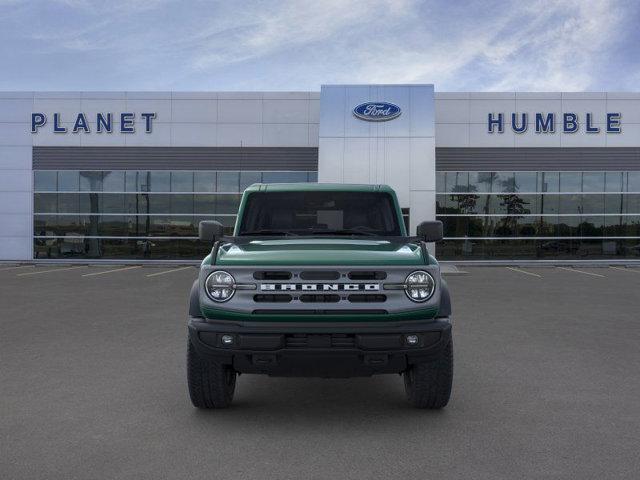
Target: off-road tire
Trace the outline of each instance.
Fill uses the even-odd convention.
[[[438,409],[445,407],[450,399],[453,375],[453,353],[452,340],[450,340],[440,353],[437,358],[430,362],[418,363],[411,366],[404,374],[405,391],[409,402],[417,408]]]
[[[204,409],[225,408],[229,406],[233,398],[235,389],[237,373],[229,366],[213,361],[209,361],[202,358],[198,355],[190,340],[188,341],[187,360],[187,374],[189,394],[192,403],[195,407]]]

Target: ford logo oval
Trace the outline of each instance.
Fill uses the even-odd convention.
[[[386,121],[391,120],[399,116],[401,113],[400,107],[394,104],[386,102],[368,102],[357,105],[353,110],[353,114],[358,118],[367,121]]]

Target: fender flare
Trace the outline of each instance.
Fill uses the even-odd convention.
[[[199,295],[199,279],[196,279],[191,287],[189,305],[189,317],[203,318],[200,308]]]
[[[451,316],[452,312],[451,301],[450,293],[446,282],[443,277],[441,280],[441,288],[442,288],[439,308],[437,318],[447,317]]]

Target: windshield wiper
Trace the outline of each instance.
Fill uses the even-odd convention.
[[[297,236],[297,234],[290,231],[270,229],[261,229],[255,230],[245,231],[240,233],[241,236],[262,235],[274,235],[293,236]]]
[[[376,236],[379,234],[363,230],[355,229],[339,229],[337,230],[309,230],[308,233],[313,234],[336,235],[353,235],[372,236]]]

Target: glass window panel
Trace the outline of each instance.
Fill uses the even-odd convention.
[[[582,172],[560,172],[560,192],[582,192]]]
[[[603,213],[605,208],[604,199],[605,195],[601,194],[583,194],[582,199],[582,214]]]
[[[78,212],[83,213],[92,213],[97,214],[103,212],[102,203],[102,194],[96,193],[82,193],[78,195]],[[120,208],[116,213],[121,213],[122,211]]]
[[[439,214],[450,213],[454,213],[452,212],[448,212],[447,206],[447,202],[450,195],[438,194],[436,196],[436,213]]]
[[[308,177],[308,182],[315,183],[317,183],[318,179],[318,173],[316,172],[309,172]]]
[[[193,192],[216,192],[216,172],[193,172]]]
[[[244,191],[246,188],[255,183],[262,183],[262,176],[261,172],[240,172],[240,191]],[[308,175],[305,171],[305,175],[308,179]]]
[[[125,194],[108,193],[110,194],[102,194],[101,213],[125,213]]]
[[[444,237],[466,237],[468,234],[468,227],[469,217],[442,217],[438,219],[440,219],[443,221]]]
[[[171,203],[171,207],[170,211],[165,213],[174,213],[189,214],[193,214],[194,209],[193,204],[193,194],[177,194],[170,196]]]
[[[604,202],[605,206],[604,209],[604,213],[624,213],[624,207],[623,194],[605,194],[604,197]]]
[[[148,213],[159,214],[168,214],[171,210],[171,195],[159,194],[150,194],[146,195],[142,195],[142,197],[146,197],[147,201],[149,202]],[[147,213],[143,211],[140,213]]]
[[[148,176],[149,180],[147,187],[147,191],[154,192],[170,192],[170,172],[166,171],[151,171]]]
[[[498,195],[497,197],[500,208],[500,211],[504,211],[506,213],[511,215],[518,214],[527,214],[536,213],[537,206],[536,197],[535,195],[522,195],[512,194],[510,195]]]
[[[58,191],[62,191],[77,192],[79,189],[79,171],[58,171]]]
[[[447,191],[452,192],[468,192],[469,176],[468,172],[446,172],[446,185]]]
[[[540,224],[538,227],[538,235],[546,237],[558,236],[559,232],[558,230],[559,220],[559,216],[541,216],[540,219]]]
[[[484,212],[483,207],[484,203],[487,199],[483,196],[479,195],[471,195],[468,194],[464,195],[452,195],[451,198],[457,201],[449,204],[453,206],[457,205],[458,211],[459,213],[476,214]]]
[[[491,192],[491,187],[494,175],[492,172],[469,172],[469,192]]]
[[[129,192],[148,191],[147,186],[149,179],[149,172],[145,171],[126,171],[125,178],[125,190]]]
[[[640,192],[640,171],[632,171],[627,173],[627,192]]]
[[[125,171],[104,171],[102,181],[102,191],[109,192],[125,192]]]
[[[50,215],[34,215],[34,234],[37,236],[52,236],[56,234],[55,231],[57,227],[57,222],[58,216]]]
[[[80,191],[102,191],[103,187],[103,172],[99,171],[80,171],[79,174]]]
[[[627,217],[617,216],[604,216],[604,225],[603,236],[624,236],[626,224],[624,222]]]
[[[171,192],[193,192],[194,183],[193,172],[170,172],[171,184]]]
[[[43,171],[36,170],[34,173],[34,187],[35,191],[57,191],[57,172],[53,171]]]
[[[515,221],[516,223],[516,236],[521,237],[535,237],[541,222],[540,217],[530,216],[525,217],[516,217]]]
[[[622,192],[622,186],[623,172],[605,172],[605,192]]]
[[[139,213],[148,213],[148,208],[149,204],[147,195],[139,194],[134,194],[128,193],[123,195],[124,203],[124,207],[123,212],[132,214]]]
[[[517,229],[517,217],[492,217],[493,229],[493,233],[489,236],[504,237],[515,236]]]
[[[194,174],[194,192],[214,192],[216,188],[216,172],[204,171],[195,171]]]
[[[579,236],[580,232],[580,225],[582,221],[582,217],[578,216],[560,216],[559,219],[559,235],[564,237],[569,236]]]
[[[217,172],[217,192],[239,192],[239,172],[228,172]]]
[[[215,214],[215,205],[216,195],[200,195],[196,194],[194,197],[194,214]]]
[[[559,195],[560,203],[559,209],[559,213],[564,214],[577,214],[582,213],[582,194],[576,194],[572,195],[570,194],[568,195]]]
[[[514,172],[496,172],[495,177],[493,182],[492,191],[497,192],[515,192],[516,190],[515,177]]]
[[[515,187],[514,191],[519,192],[537,192],[537,172],[515,172]]]
[[[631,214],[640,213],[640,194],[624,194],[623,197],[623,213],[627,213]]]
[[[57,204],[58,195],[54,193],[35,193],[34,196],[34,213],[57,213],[58,209]]]
[[[560,177],[559,172],[539,172],[538,179],[538,191],[543,192],[559,192],[559,181]]]
[[[580,236],[603,236],[604,216],[582,216],[580,224]]]
[[[495,195],[490,195],[480,195],[475,205],[474,204],[475,209],[474,209],[473,213],[482,214],[490,213],[493,209],[492,205],[498,201]],[[468,213],[472,213],[471,211]]]
[[[99,234],[105,236],[128,236],[128,228],[127,221],[125,216],[120,216],[110,215],[108,216],[103,216],[99,217]]]
[[[604,172],[583,172],[582,189],[583,192],[603,192],[605,187],[605,176]]]
[[[79,206],[79,195],[76,193],[59,193],[58,196],[58,213],[77,213],[80,211]]]
[[[445,186],[446,178],[446,172],[445,172],[440,171],[436,172],[436,192],[445,192],[446,184]]]
[[[216,203],[215,212],[211,213],[226,214],[237,214],[241,196],[239,195],[218,195],[216,198]]]
[[[486,200],[489,200],[487,213],[492,214],[501,214],[503,215],[508,213],[508,209],[510,202],[508,198],[510,196],[500,195],[488,195]]]
[[[555,214],[559,213],[559,209],[560,195],[554,194],[544,194],[540,196],[540,209],[541,213],[546,214]]]
[[[468,217],[468,230],[467,234],[471,237],[476,236],[482,236],[485,234],[484,221],[484,217],[477,217]]]

